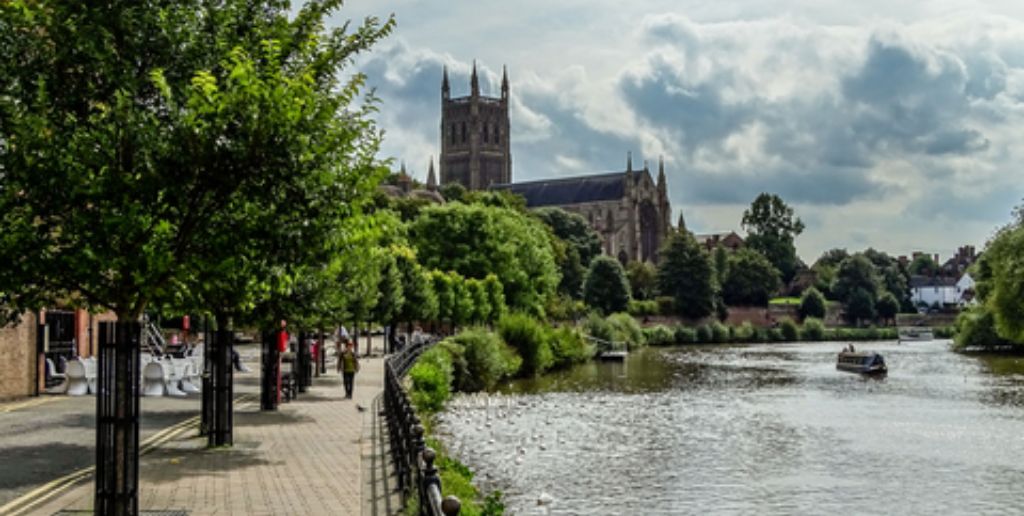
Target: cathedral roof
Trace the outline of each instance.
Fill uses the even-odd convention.
[[[521,195],[525,198],[528,207],[533,207],[574,204],[599,201],[618,200],[623,198],[625,194],[624,176],[627,172],[612,173],[506,184],[493,185],[492,189],[506,190]]]

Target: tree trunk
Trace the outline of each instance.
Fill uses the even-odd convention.
[[[208,445],[213,446],[229,446],[233,444],[233,374],[232,355],[234,335],[231,326],[231,319],[223,313],[217,313],[216,317],[217,329],[215,337],[216,342],[214,352],[213,371],[212,371],[214,394],[213,426],[208,438]]]
[[[263,331],[261,339],[261,410],[276,410],[278,405],[278,391],[280,368],[280,355],[277,346],[277,341],[280,329],[276,331]]]
[[[99,341],[99,369],[97,373],[98,391],[96,397],[97,428],[96,433],[96,458],[94,514],[108,516],[134,515],[138,513],[139,417],[139,393],[140,367],[139,354],[142,328],[140,323],[119,313],[117,322],[100,322]]]
[[[200,435],[210,436],[213,430],[213,421],[215,416],[214,383],[213,378],[215,349],[209,316],[205,316],[203,320],[203,368],[202,381]]]

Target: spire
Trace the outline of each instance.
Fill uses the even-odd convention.
[[[632,172],[632,155],[631,151],[627,151],[627,172]]]
[[[659,169],[657,182],[657,186],[660,192],[664,192],[667,187],[665,174],[664,167],[664,161],[662,156],[659,156]]]
[[[428,190],[433,191],[437,191],[437,182],[434,169],[433,156],[431,156],[428,171],[427,181],[426,185]]]
[[[687,230],[683,214],[684,213],[680,212],[677,225],[677,230],[681,233],[685,232]]]
[[[406,165],[404,161],[404,159],[401,163],[400,172],[400,176],[407,176]]]
[[[479,82],[477,73],[477,69],[475,60],[474,59],[473,64],[471,79],[471,96],[479,96],[480,93],[479,88]]]
[[[447,68],[446,64],[443,68],[442,91],[442,98],[447,100],[450,96],[450,88]]]
[[[501,95],[503,99],[507,99],[509,94],[509,84],[507,71],[507,67],[503,64],[503,74],[501,88]]]

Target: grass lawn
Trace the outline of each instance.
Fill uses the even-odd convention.
[[[799,305],[802,299],[798,297],[777,297],[779,298],[774,298],[769,301],[769,305]]]

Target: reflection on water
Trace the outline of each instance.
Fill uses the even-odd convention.
[[[868,378],[835,370],[836,343],[736,346],[694,346],[636,351],[623,363],[589,363],[568,371],[506,385],[499,394],[456,397],[438,427],[452,451],[478,473],[478,484],[504,490],[510,514],[685,514],[715,512],[757,514],[830,513],[905,514],[987,512],[1024,512],[1024,499],[1016,493],[1024,484],[1024,359],[975,358],[950,353],[946,343],[864,343],[863,347],[884,353],[890,372],[885,378]],[[542,492],[552,496],[551,505],[537,505]]]

